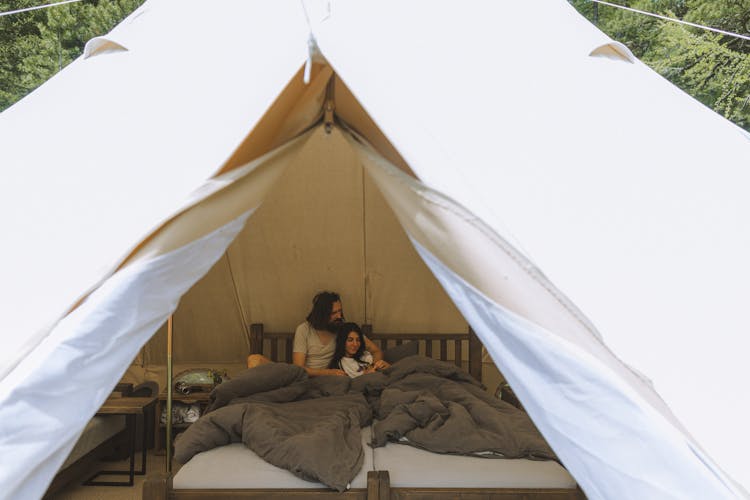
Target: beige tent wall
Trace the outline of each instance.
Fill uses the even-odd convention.
[[[173,349],[173,358],[182,363],[229,363],[241,361],[247,351],[247,342],[242,334],[243,324],[239,310],[235,305],[234,289],[228,269],[229,263],[226,256],[213,266],[211,271],[192,288],[181,300],[180,306],[173,317],[173,330],[179,334],[174,336]],[[144,351],[144,360],[146,365],[161,365],[166,363],[166,325],[157,332]],[[210,314],[210,310],[220,312],[219,314]]]
[[[327,135],[321,126],[302,147],[299,154],[291,155],[286,169],[225,255],[183,298],[174,316],[174,352],[175,374],[184,368],[197,366],[223,368],[235,373],[243,368],[248,351],[246,325],[261,321],[268,331],[291,331],[306,317],[313,294],[324,289],[341,293],[347,319],[361,323],[371,323],[376,331],[425,333],[466,331],[466,322],[416,253],[396,218],[376,186],[364,172],[357,154],[337,131]],[[166,332],[163,327],[145,347],[126,377],[133,381],[152,379],[165,384]],[[337,111],[358,123],[359,128],[371,129],[374,123],[340,82],[336,87]],[[490,360],[486,360],[483,376],[488,387],[494,388],[499,380],[499,373]],[[376,141],[386,148],[393,148],[377,130]],[[277,100],[295,108],[283,93]],[[387,155],[399,161],[397,153],[391,149]],[[301,91],[291,84],[297,96]],[[317,80],[316,89],[324,87]]]
[[[356,160],[354,152],[320,130],[305,148],[298,161],[291,165],[244,230],[230,248],[229,254],[235,270],[240,299],[246,311],[249,322],[262,322],[268,331],[291,331],[303,320],[310,306],[312,296],[319,290],[335,290],[341,293],[346,317],[361,322],[364,317],[364,292],[362,281],[365,273],[363,235],[362,168],[352,168]]]
[[[367,301],[367,321],[377,331],[400,333],[405,332],[428,332],[445,333],[465,331],[468,325],[415,251],[387,203],[369,176],[365,175],[364,190],[366,241],[367,272],[364,283]]]

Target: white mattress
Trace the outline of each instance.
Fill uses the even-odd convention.
[[[108,439],[114,436],[126,428],[125,416],[119,415],[111,415],[107,416],[94,416],[88,423],[68,457],[60,469],[64,469],[73,463]]]
[[[384,447],[374,449],[374,465],[377,470],[388,470],[391,487],[423,487],[522,488],[575,488],[577,483],[564,467],[553,461],[540,461],[521,459],[481,458],[433,453],[404,444],[389,443]]]
[[[323,484],[306,481],[297,477],[287,470],[279,468],[267,462],[241,443],[234,443],[197,454],[181,467],[173,479],[173,489],[233,489],[292,488],[296,489],[311,488],[329,488]],[[371,439],[371,427],[364,427],[362,431],[362,441],[364,452],[364,461],[362,469],[352,481],[351,488],[367,488],[367,472],[373,470],[373,453],[368,443]]]
[[[390,443],[384,447],[373,449],[367,444],[371,439],[371,427],[362,428],[362,440],[365,457],[363,467],[352,482],[351,488],[366,488],[367,472],[371,470],[388,470],[392,487],[437,487],[510,488],[576,488],[576,482],[562,466],[552,461],[536,461],[521,459],[494,459],[436,454],[406,445]],[[290,472],[271,465],[240,443],[236,443],[197,454],[178,471],[173,480],[173,489],[235,489],[284,488],[326,488],[324,484],[308,482],[295,476]]]

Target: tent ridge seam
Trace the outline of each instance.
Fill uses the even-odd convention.
[[[566,310],[601,343],[601,335],[585,316],[566,299],[564,295],[555,287],[538,266],[533,263],[514,248],[501,236],[480,220],[477,216],[461,213],[462,209],[457,210],[449,204],[437,200],[433,200],[424,193],[418,193],[425,201],[450,212],[472,226],[485,236],[523,269],[525,273],[540,285]]]
[[[575,305],[560,292],[536,265],[524,256],[492,228],[483,222],[462,205],[446,195],[408,176],[376,153],[374,157],[375,163],[381,167],[382,172],[400,185],[411,191],[427,203],[444,209],[469,224],[491,241],[497,247],[520,266],[523,270],[533,281],[537,283],[587,331],[593,336],[598,346],[607,352],[626,370],[638,379],[643,380],[642,376],[607,346],[601,335],[595,327]],[[350,138],[371,152],[375,152],[369,143],[351,130],[347,130]],[[666,402],[647,380],[654,393],[666,406]]]
[[[386,162],[387,167],[383,171],[396,181],[419,196],[426,202],[439,207],[453,214],[479,231],[521,267],[526,273],[530,277],[541,286],[570,314],[588,331],[592,334],[601,345],[609,350],[602,340],[602,336],[594,326],[551,282],[538,267],[520,253],[492,228],[482,222],[479,218],[453,199],[407,176]]]
[[[599,346],[610,354],[621,366],[635,377],[651,386],[653,394],[667,407],[666,401],[655,389],[652,382],[634,369],[612,350],[604,341],[601,335],[591,323],[550,281],[541,270],[514,248],[490,227],[483,223],[480,219],[458,203],[452,200],[448,196],[431,189],[425,185],[425,189],[413,191],[426,202],[440,207],[462,219],[486,236],[494,244],[520,266],[528,276],[543,288],[592,335]],[[443,200],[432,199],[433,195]],[[409,188],[409,184],[403,183]],[[449,204],[454,203],[455,207]]]

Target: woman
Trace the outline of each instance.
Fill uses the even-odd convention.
[[[337,327],[336,345],[333,357],[329,367],[333,369],[341,369],[350,377],[354,378],[366,373],[371,373],[377,370],[387,368],[389,364],[383,360],[373,361],[373,355],[365,349],[365,340],[360,328],[356,323],[343,323]]]

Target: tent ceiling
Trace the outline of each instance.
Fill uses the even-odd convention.
[[[283,144],[323,118],[325,103],[332,100],[336,117],[367,138],[372,145],[389,161],[411,175],[415,176],[406,162],[376,124],[342,80],[328,64],[318,62],[312,65],[309,84],[305,85],[303,77],[304,66],[300,68],[265,114],[221,168],[219,173],[224,173],[247,163]]]

